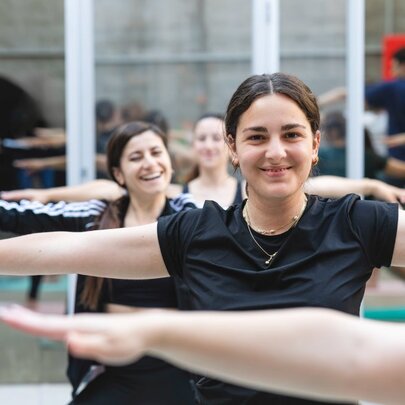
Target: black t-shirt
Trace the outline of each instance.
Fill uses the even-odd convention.
[[[201,210],[192,210],[170,217],[160,218],[158,222],[158,234],[160,246],[166,266],[176,285],[180,308],[203,310],[249,310],[313,306],[330,308],[353,314],[358,314],[366,283],[374,267],[390,266],[395,240],[399,208],[394,204],[360,200],[358,196],[351,195],[334,200],[309,195],[307,207],[296,227],[283,235],[263,236],[254,232],[255,239],[270,253],[279,251],[269,269],[265,264],[266,257],[252,240],[242,215],[243,203],[224,210],[214,202],[207,202]],[[312,402],[249,390],[209,379],[203,379],[198,385],[201,401],[205,404],[304,404]]]

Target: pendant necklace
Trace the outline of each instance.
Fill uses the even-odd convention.
[[[259,233],[267,236],[275,234],[278,230],[288,227],[288,229],[294,228],[302,216],[305,210],[307,204],[307,200],[306,196],[303,205],[299,214],[292,217],[290,221],[282,226],[274,229],[266,230],[257,229],[252,227],[248,211],[248,202],[247,200],[242,213],[246,222],[249,233],[252,239],[257,246],[268,258],[265,262],[265,266],[269,267],[274,259],[278,253],[278,251],[274,252],[273,254],[269,254],[258,242],[252,233],[252,229]]]

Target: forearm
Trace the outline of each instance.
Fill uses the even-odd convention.
[[[367,185],[367,183],[362,180],[349,179],[344,177],[332,176],[318,176],[316,177],[312,177],[308,179],[304,186],[306,192],[321,195],[321,196],[334,198],[343,196],[351,192],[351,193],[364,194],[369,191]]]
[[[405,365],[405,351],[403,341],[405,335],[402,329],[398,335],[387,326],[388,333],[382,332],[371,322],[361,322],[355,318],[322,310],[289,310],[285,311],[216,314],[208,313],[171,314],[158,326],[161,339],[153,339],[149,352],[181,366],[223,380],[264,390],[273,390],[298,395],[337,400],[350,400],[365,399],[387,403],[401,403],[405,395],[404,373]]]
[[[73,186],[59,187],[43,190],[49,202],[50,201],[84,201],[92,199],[99,199],[114,200],[122,196],[125,191],[115,183],[109,180],[95,180],[82,184]]]
[[[50,232],[23,236],[0,241],[0,274],[15,275],[58,274],[76,273],[94,276],[127,279],[160,278],[167,275],[156,237],[156,224],[152,224],[141,227],[85,232]]]
[[[384,170],[384,173],[389,176],[396,178],[404,179],[405,177],[405,163],[402,161],[398,159],[394,158],[389,158],[388,157],[386,166]]]
[[[335,176],[317,176],[319,177],[309,178],[305,185],[305,192],[317,194],[321,195],[325,197],[335,198],[343,196],[349,193],[354,193],[365,196],[372,196],[379,200],[395,203],[399,201],[403,202],[405,199],[405,190],[400,188],[394,187],[379,180],[366,178],[360,179],[352,179]]]

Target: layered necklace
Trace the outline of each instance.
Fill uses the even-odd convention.
[[[249,215],[248,208],[248,200],[247,200],[242,213],[247,225],[248,230],[251,237],[254,242],[257,246],[268,258],[265,262],[265,266],[270,266],[272,262],[278,253],[278,251],[274,252],[273,254],[269,254],[259,243],[254,236],[252,232],[252,229],[259,233],[263,235],[269,236],[273,235],[278,231],[282,229],[286,229],[286,230],[294,228],[302,216],[305,210],[307,203],[307,199],[305,195],[305,199],[302,207],[299,213],[291,218],[287,223],[277,228],[272,229],[268,230],[264,230],[254,227],[252,227]]]

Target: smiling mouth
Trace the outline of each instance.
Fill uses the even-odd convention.
[[[146,181],[150,181],[160,178],[162,175],[162,173],[153,173],[153,174],[142,176],[140,178],[141,180]]]
[[[290,169],[290,167],[284,167],[282,168],[272,168],[260,169],[263,171],[273,173],[280,173],[286,171]]]

